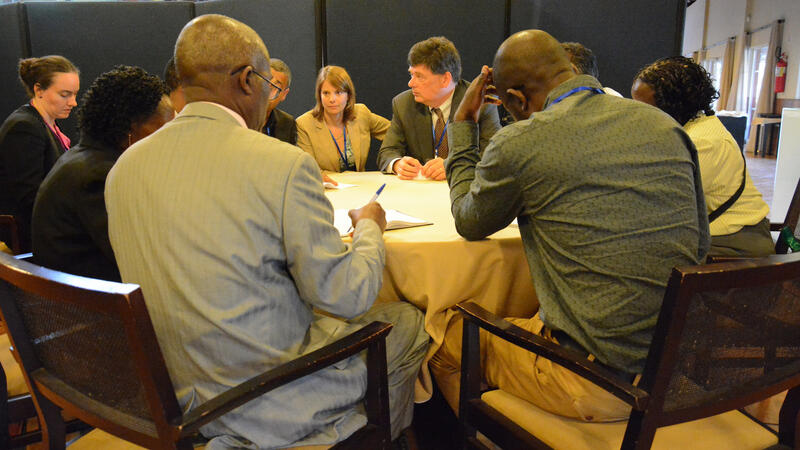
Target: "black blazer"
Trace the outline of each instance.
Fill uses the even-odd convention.
[[[384,138],[378,154],[377,161],[378,168],[385,172],[390,171],[388,165],[392,160],[406,156],[414,157],[423,164],[434,157],[432,124],[430,110],[426,105],[416,102],[410,89],[397,95],[392,101],[392,118],[390,127]],[[499,119],[497,109],[494,105],[486,105],[481,110],[479,118],[479,130],[480,134],[479,145],[482,153],[494,133],[500,129]],[[456,111],[469,85],[465,80],[460,80],[455,87],[448,121],[452,122]]]
[[[120,276],[108,236],[108,221],[104,198],[104,190],[106,177],[121,153],[87,137],[82,137],[81,141],[59,159],[41,184],[33,210],[32,236],[33,252],[37,263],[50,268],[74,274],[120,282]]]
[[[276,108],[271,113],[262,131],[266,135],[270,136],[293,145],[297,145],[297,127],[295,119],[293,116],[283,111]]]
[[[30,233],[31,216],[37,191],[42,181],[57,160],[66,150],[47,126],[38,111],[30,104],[26,104],[14,111],[5,121],[0,128],[0,214],[11,214],[17,218],[20,236],[20,244],[24,252],[31,249]]]

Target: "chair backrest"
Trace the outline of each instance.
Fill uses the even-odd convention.
[[[651,393],[646,410],[632,413],[625,439],[628,444],[636,439],[638,448],[648,448],[657,427],[698,419],[741,407],[800,384],[800,254],[771,256],[767,258],[697,266],[675,268],[671,275],[643,375],[639,387]]]
[[[784,221],[781,228],[788,228],[796,237],[800,237],[800,230],[798,230],[798,224],[800,217],[800,179],[799,179],[791,201]],[[785,254],[788,250],[788,243],[783,239],[779,237],[776,243],[775,249],[777,254]]]
[[[43,268],[7,255],[0,255],[0,310],[8,328],[12,343],[20,357],[24,373],[41,418],[47,441],[63,445],[63,426],[58,407],[92,425],[100,427],[127,440],[149,448],[168,448],[178,435],[171,425],[181,414],[140,290],[136,285],[115,283],[75,276]]]

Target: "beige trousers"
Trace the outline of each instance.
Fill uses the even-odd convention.
[[[481,329],[480,338],[481,366],[484,379],[489,386],[508,392],[554,414],[586,421],[601,422],[627,420],[631,410],[630,406],[605,390],[547,359],[529,352]],[[457,412],[460,381],[461,341],[462,337],[462,319],[459,315],[448,327],[442,346],[430,362],[430,367],[440,389],[452,409]],[[516,318],[506,319],[517,326],[554,342],[559,342],[552,337],[537,314],[531,319]]]

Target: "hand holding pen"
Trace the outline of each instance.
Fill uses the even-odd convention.
[[[354,229],[358,221],[364,219],[372,219],[378,224],[382,232],[385,230],[386,226],[385,212],[379,203],[376,202],[377,198],[385,187],[385,182],[376,192],[367,204],[358,209],[353,209],[348,212],[352,222],[351,230]]]

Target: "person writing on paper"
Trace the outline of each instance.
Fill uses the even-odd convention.
[[[709,215],[711,237],[711,249],[709,254],[716,256],[745,256],[756,257],[774,254],[774,246],[767,217],[769,209],[747,172],[744,155],[732,136],[716,116],[711,105],[718,95],[708,72],[690,58],[680,57],[670,57],[661,59],[642,69],[636,76],[631,89],[632,98],[657,107],[671,116],[681,125],[692,140],[697,150],[707,211]]]
[[[384,172],[397,174],[398,178],[406,180],[421,177],[442,181],[445,177],[443,162],[448,153],[447,128],[466,91],[468,83],[461,79],[461,62],[459,53],[453,43],[445,37],[432,37],[413,45],[408,54],[409,75],[408,89],[392,99],[392,121],[378,154],[378,168]],[[490,138],[501,126],[495,105],[488,105],[480,111],[480,149],[484,149]]]
[[[600,83],[592,76],[575,74],[560,42],[542,30],[527,30],[512,35],[497,49],[492,70],[485,66],[465,95],[451,128],[451,153],[446,163],[452,210],[458,233],[470,240],[481,239],[501,229],[516,218],[540,307],[535,317],[510,319],[515,325],[594,359],[620,378],[632,382],[643,369],[671,270],[675,265],[696,265],[704,260],[709,248],[708,224],[694,145],[679,125],[663,113],[632,100],[605,94]],[[481,335],[481,352],[485,381],[552,413],[585,421],[610,421],[628,418],[631,406],[582,377],[496,337]],[[461,321],[450,326],[431,369],[453,389],[443,394],[457,404],[461,333]],[[481,156],[477,143],[479,113],[486,94],[496,94],[517,121],[495,134]]]
[[[344,68],[337,66],[326,66],[319,71],[315,88],[316,105],[312,110],[305,113],[297,119],[298,133],[297,145],[313,156],[322,170],[330,172],[357,171],[364,171],[372,137],[383,140],[390,122],[382,116],[372,113],[365,104],[356,103],[356,93],[352,80]]]
[[[421,311],[404,301],[372,305],[381,286],[385,256],[382,234],[385,225],[384,210],[375,202],[349,213],[355,228],[352,243],[345,244],[332,224],[333,210],[322,189],[318,167],[311,156],[296,147],[262,134],[268,104],[281,90],[271,82],[268,49],[255,31],[243,23],[221,15],[201,15],[182,29],[174,49],[176,66],[188,105],[174,120],[125,151],[110,172],[106,184],[109,236],[123,281],[140,284],[179,403],[187,412],[235,385],[336,340],[375,319],[395,325],[386,341],[392,435],[397,438],[412,420],[414,382],[428,347]],[[207,448],[279,448],[309,445],[329,445],[347,438],[366,422],[359,404],[365,393],[366,368],[363,358],[355,356],[254,399],[201,428],[201,434],[212,439]]]

